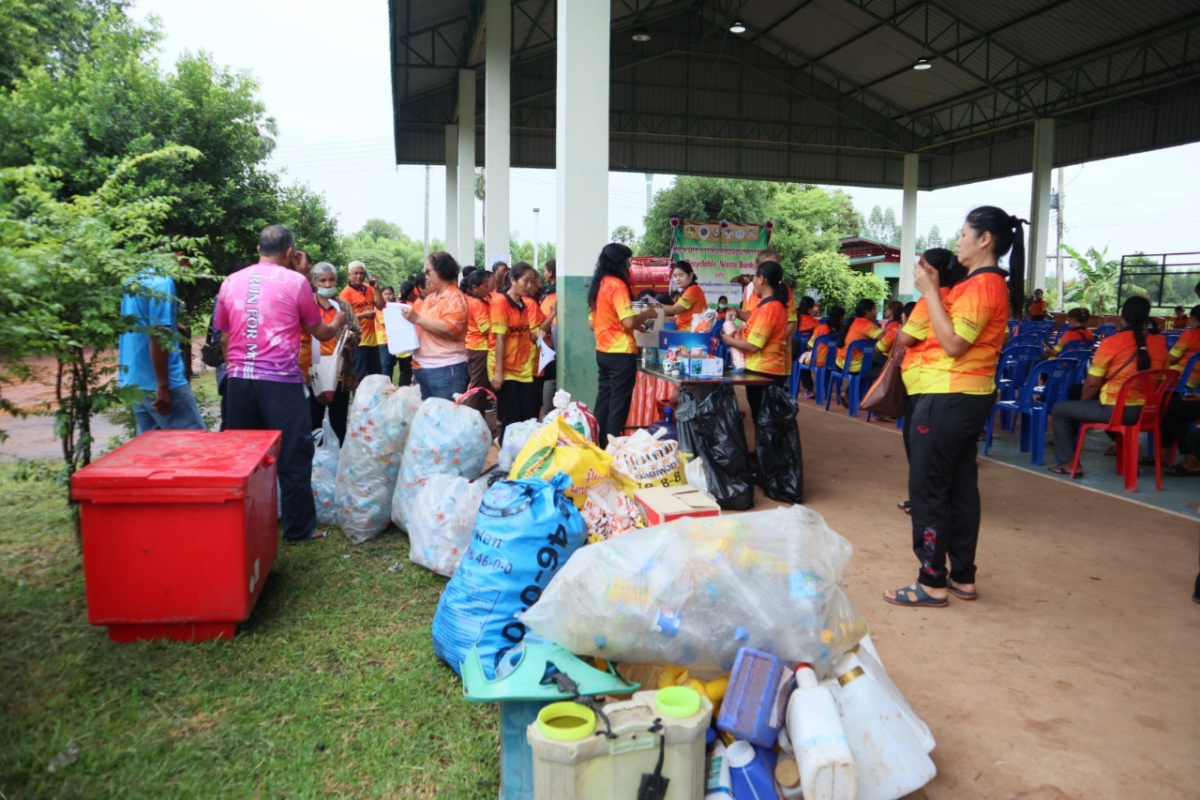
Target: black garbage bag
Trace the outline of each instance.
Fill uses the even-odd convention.
[[[690,386],[681,387],[676,417],[678,424],[681,449],[702,459],[709,491],[723,510],[746,510],[753,507],[754,491],[752,468],[739,409],[732,385],[724,384],[709,392],[702,390],[694,393]]]
[[[765,494],[775,501],[798,504],[803,502],[803,471],[801,445],[797,423],[798,403],[787,391],[776,385],[770,385],[765,389],[755,428],[756,452],[760,478]]]

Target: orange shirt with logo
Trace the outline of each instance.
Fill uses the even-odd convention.
[[[536,301],[528,297],[521,298],[521,304],[517,305],[505,294],[493,295],[490,306],[490,344],[488,360],[489,377],[494,377],[496,368],[496,335],[505,335],[504,379],[522,382],[533,382],[538,350],[534,343],[533,333],[545,318]]]
[[[474,351],[487,351],[490,347],[490,320],[491,310],[489,301],[466,292],[468,307],[466,341],[466,349]]]
[[[773,375],[787,375],[790,371],[790,351],[787,340],[787,310],[783,303],[777,300],[770,299],[757,306],[745,326],[744,339],[760,348],[758,352],[746,354],[746,370]]]
[[[1135,336],[1132,331],[1121,331],[1105,338],[1098,347],[1088,370],[1088,375],[1105,380],[1100,390],[1100,402],[1105,405],[1114,405],[1122,387],[1139,369],[1136,356],[1138,349]],[[1169,354],[1164,337],[1146,334],[1145,343],[1150,362],[1149,369],[1165,369],[1169,362]],[[1145,392],[1134,388],[1127,399],[1127,405],[1145,405]]]
[[[1178,339],[1168,355],[1177,362],[1171,367],[1182,372],[1188,361],[1195,353],[1200,352],[1200,328],[1192,328],[1185,331]],[[1182,376],[1181,380],[1185,381],[1189,389],[1200,387],[1200,362],[1191,371],[1190,376]]]
[[[686,310],[676,315],[675,320],[678,331],[690,331],[694,314],[707,309],[707,302],[705,294],[698,284],[693,284],[687,288],[677,303],[683,306]]]
[[[868,338],[878,340],[884,333],[883,329],[878,326],[875,321],[867,318],[860,317],[852,320],[844,345],[837,350],[836,365],[840,368],[844,368],[847,354],[851,344],[862,339]],[[863,358],[857,353],[851,360],[851,373],[861,372]]]
[[[817,347],[811,358],[810,365],[814,367],[822,367],[826,365],[829,347],[825,345]],[[820,337],[836,332],[827,324],[821,323],[814,329],[812,336],[809,340],[807,346],[811,350],[814,348],[816,340]]]
[[[356,315],[369,310],[377,312],[377,316],[381,315],[374,303],[375,297],[373,288],[365,283],[360,291],[351,285],[347,285],[338,296],[344,300],[352,307]],[[361,337],[359,345],[365,347],[379,344],[376,333],[376,317],[358,319],[361,330]]]
[[[623,320],[636,316],[636,312],[632,308],[628,284],[612,275],[603,277],[593,313],[593,325],[597,351],[612,354],[637,354],[636,341],[632,331],[624,328]]]
[[[787,312],[786,321],[789,323],[798,323],[799,317],[799,313],[794,300],[794,291],[791,286],[785,285],[787,292],[787,302],[786,300]],[[746,296],[742,305],[742,309],[752,313],[762,302],[755,291],[752,284],[747,284]]]
[[[995,376],[999,354],[1007,335],[1008,305],[1008,290],[1005,273],[1000,269],[992,267],[976,270],[950,289],[945,300],[955,333],[969,343],[967,351],[956,357],[949,356],[942,347],[933,328],[929,324],[912,385],[906,380],[910,393],[937,394],[958,393],[976,395],[988,395],[995,391]]]

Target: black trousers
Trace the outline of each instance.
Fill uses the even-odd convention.
[[[766,389],[766,385],[746,385],[747,398],[751,411],[752,421],[756,426],[759,411]],[[788,376],[750,372],[746,372],[748,376],[769,378],[775,384],[786,389]]]
[[[1177,445],[1180,454],[1187,455],[1194,453],[1186,439],[1190,429],[1190,423],[1200,419],[1200,400],[1184,401],[1175,396],[1170,402],[1160,418],[1160,434],[1163,448],[1169,449],[1172,444]]]
[[[332,400],[329,405],[323,405],[317,401],[315,395],[309,398],[312,430],[321,429],[327,409],[329,414],[331,426],[338,439],[339,445],[345,441],[347,428],[350,393],[339,380]]]
[[[537,418],[540,405],[540,395],[537,384],[533,381],[527,382],[506,379],[497,395],[496,407],[500,441],[502,442],[505,431],[509,425]]]
[[[312,438],[311,413],[302,385],[261,380],[250,380],[230,377],[227,386],[227,430],[279,430],[282,434],[280,454],[277,463],[281,497],[283,537],[286,541],[307,538],[316,528],[316,512],[311,486],[311,475],[314,446]]]
[[[398,356],[397,361],[400,366],[398,381],[397,385],[401,387],[412,385],[413,381],[412,375],[413,371],[412,366],[413,359],[410,354],[409,356]]]
[[[370,375],[381,374],[382,370],[380,361],[379,350],[377,346],[359,346],[354,349],[354,368],[359,381]]]
[[[974,584],[976,572],[975,557],[981,514],[976,457],[978,435],[995,403],[995,393],[987,395],[948,394],[916,395],[906,425],[911,427],[909,495],[912,506],[912,547],[920,564],[918,583],[935,588],[945,588],[947,584],[946,559],[950,562],[949,578],[959,584]]]
[[[595,413],[599,429],[599,447],[605,447],[610,437],[622,436],[630,410],[637,374],[637,355],[606,353],[597,351],[598,385]]]

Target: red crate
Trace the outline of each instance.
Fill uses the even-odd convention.
[[[141,435],[72,476],[72,496],[80,502],[85,589],[90,624],[108,626],[109,638],[119,642],[163,638],[191,641],[233,637],[238,624],[248,619],[278,552],[278,535],[276,465],[282,435],[277,431],[229,431],[218,433],[191,431],[155,431]]]

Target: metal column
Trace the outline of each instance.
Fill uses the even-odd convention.
[[[917,196],[919,176],[919,155],[912,153],[904,155],[903,170],[903,196],[901,250],[898,289],[898,301],[906,302],[916,297],[913,274],[915,259],[917,204]]]
[[[512,8],[510,0],[487,0],[486,12],[485,131],[485,166],[486,170],[485,209],[485,263],[478,266],[489,267],[496,258],[509,263],[510,231],[510,81]]]

